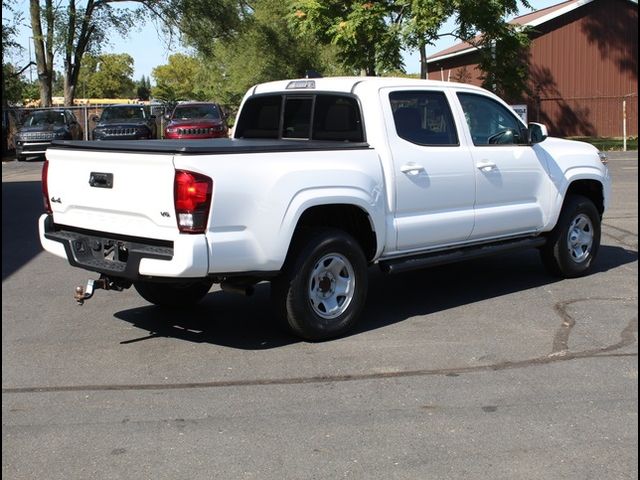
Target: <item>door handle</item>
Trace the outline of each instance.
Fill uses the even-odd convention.
[[[404,165],[400,168],[401,172],[410,175],[414,176],[419,174],[421,172],[425,171],[424,167],[421,165],[417,164],[413,162],[411,162]]]
[[[476,167],[480,170],[484,172],[488,172],[492,171],[497,170],[497,165],[493,162],[485,160],[483,161],[476,163]]]

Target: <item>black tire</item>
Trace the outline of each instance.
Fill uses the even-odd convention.
[[[340,336],[352,329],[357,322],[366,300],[368,284],[367,261],[360,246],[351,236],[340,230],[325,228],[310,230],[299,236],[290,253],[282,273],[272,281],[271,293],[276,315],[279,321],[295,335],[310,341],[326,340]]]
[[[139,282],[135,282],[134,286],[138,293],[147,301],[156,305],[166,307],[176,308],[192,306],[203,298],[207,294],[211,287],[213,282],[208,280],[203,281],[172,283]]]
[[[16,158],[16,160],[20,162],[25,161],[27,157],[23,155],[17,155]]]
[[[589,272],[598,253],[601,237],[601,217],[593,202],[589,199],[581,195],[570,195],[566,199],[556,226],[549,234],[547,243],[540,251],[543,262],[548,271],[553,275],[566,278],[573,278],[585,275]]]

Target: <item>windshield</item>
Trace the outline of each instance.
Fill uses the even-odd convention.
[[[24,125],[26,126],[65,125],[65,117],[64,112],[56,111],[40,111],[30,114],[25,120]]]
[[[220,120],[220,115],[218,107],[215,105],[185,105],[183,106],[177,106],[173,115],[173,119],[189,120],[190,119],[203,119]]]
[[[131,107],[114,107],[106,108],[103,112],[101,118],[102,121],[113,120],[142,120],[146,118],[145,112],[143,107],[133,106]]]

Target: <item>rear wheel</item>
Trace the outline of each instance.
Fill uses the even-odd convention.
[[[202,281],[171,283],[135,282],[134,286],[138,293],[146,300],[155,305],[174,308],[191,306],[201,300],[208,292],[214,282],[207,280]]]
[[[27,157],[23,155],[17,155],[16,157],[17,161],[22,162],[20,161],[25,161]]]
[[[569,278],[585,275],[591,268],[599,249],[601,234],[601,222],[600,215],[592,201],[582,195],[570,195],[566,200],[556,226],[549,235],[547,244],[541,250],[542,259],[548,271],[554,275]]]
[[[272,300],[276,309],[276,314],[285,326],[296,335],[306,340],[316,341],[325,340],[342,335],[354,327],[365,304],[368,283],[366,259],[358,243],[349,235],[339,230],[331,229],[317,229],[304,233],[296,243],[282,274],[272,282]]]

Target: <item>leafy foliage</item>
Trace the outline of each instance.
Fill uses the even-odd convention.
[[[479,48],[480,56],[480,68],[484,72],[483,81],[483,86],[507,98],[518,97],[525,88],[528,71],[526,50],[530,42],[526,30],[519,26],[508,23],[503,19],[507,16],[517,14],[520,2],[526,7],[531,7],[526,0],[492,0],[483,2],[482,8],[478,8],[477,2],[473,0],[455,0],[453,4],[457,15],[457,29],[452,33],[457,37]]]
[[[326,1],[314,0],[293,0],[288,17],[291,27],[299,33],[312,36],[321,43],[335,45],[343,67],[371,75],[391,70],[402,69],[400,17],[397,13],[396,2],[389,0],[384,0],[373,2],[330,0]]]
[[[16,68],[10,63],[2,64],[3,86],[3,102],[4,106],[8,106],[10,104],[15,104],[23,100],[22,94],[26,84],[17,73]]]
[[[329,43],[338,47],[338,54],[345,67],[363,71],[369,75],[378,74],[404,68],[400,59],[400,48],[420,49],[423,78],[426,74],[426,45],[431,44],[442,35],[441,30],[446,21],[453,16],[456,28],[445,34],[470,43],[479,49],[481,57],[481,67],[485,73],[484,81],[486,86],[502,94],[513,95],[523,90],[526,77],[526,57],[523,53],[528,45],[528,36],[522,29],[505,21],[506,16],[517,14],[520,3],[526,7],[531,7],[526,0],[487,0],[480,3],[474,0],[382,0],[375,2],[356,0],[347,1],[329,0],[291,0],[288,19],[296,31],[312,35],[321,43]]]
[[[156,85],[151,91],[153,97],[164,102],[171,103],[184,100],[203,100],[205,96],[202,91],[197,81],[193,81],[199,76],[201,69],[200,62],[194,57],[180,53],[169,55],[168,64],[155,67],[152,72]]]
[[[133,73],[133,58],[127,54],[103,54],[98,56],[89,55],[85,55],[79,77],[78,85],[80,93],[83,97],[104,98],[128,98],[134,95],[134,83],[132,79]]]
[[[65,104],[72,104],[79,78],[82,61],[85,54],[99,55],[103,46],[108,44],[111,34],[126,36],[132,28],[141,26],[147,21],[154,21],[166,35],[170,44],[176,32],[181,32],[188,37],[191,31],[205,34],[201,27],[204,21],[217,27],[208,31],[209,41],[232,30],[240,6],[245,3],[239,0],[133,0],[125,7],[121,7],[122,0],[86,0],[82,2],[71,0],[54,4],[52,0],[29,0],[36,59],[38,66],[38,76],[41,87],[41,100],[44,105],[51,105],[51,84],[53,76],[54,57],[59,50],[63,58]]]
[[[313,36],[295,32],[290,26],[286,16],[289,10],[287,0],[257,0],[252,3],[252,9],[240,12],[234,33],[228,33],[224,39],[211,42],[208,35],[198,38],[190,37],[190,46],[194,47],[198,53],[193,58],[199,69],[191,78],[192,91],[189,98],[213,100],[232,107],[238,106],[245,92],[254,84],[285,78],[304,77],[307,71],[314,70],[326,75],[336,75],[353,73],[352,69],[342,68],[336,60],[336,48],[332,45],[318,44]],[[172,91],[160,92],[170,85],[154,75],[158,84],[154,92],[155,97],[159,93],[165,98],[175,97],[181,90],[174,85]],[[205,27],[204,19],[200,26],[205,33],[214,26]]]
[[[150,79],[143,75],[140,80],[136,84],[136,94],[138,99],[146,101],[150,100],[151,92],[151,86]]]

